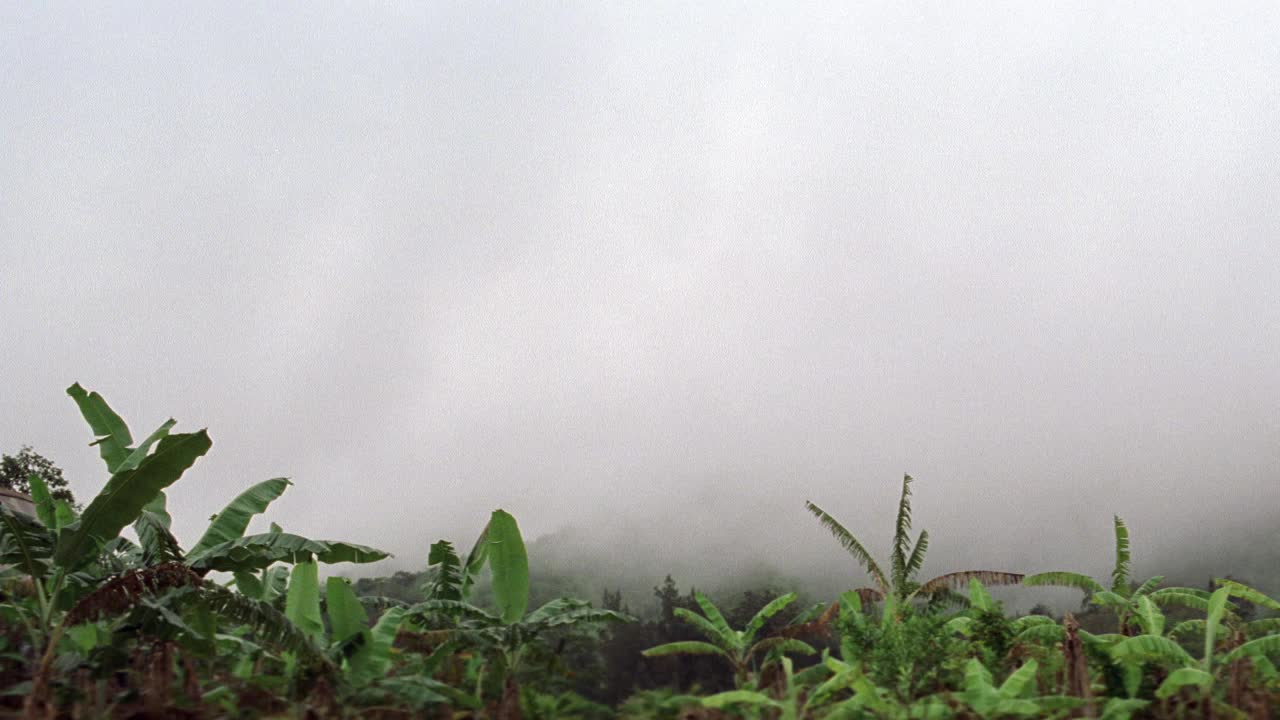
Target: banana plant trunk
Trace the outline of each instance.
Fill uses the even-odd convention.
[[[518,685],[514,677],[509,674],[504,683],[503,693],[495,712],[495,720],[521,720],[520,694]]]
[[[1067,680],[1068,695],[1085,699],[1086,703],[1081,712],[1081,717],[1091,718],[1096,716],[1090,689],[1087,661],[1082,640],[1079,636],[1079,624],[1071,613],[1066,613],[1063,622],[1065,634],[1063,648]]]

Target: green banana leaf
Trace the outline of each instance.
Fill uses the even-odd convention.
[[[194,561],[214,547],[243,537],[252,517],[265,511],[271,502],[280,497],[291,483],[287,478],[274,478],[256,484],[239,494],[236,498],[214,517],[204,534],[191,549],[189,556]]]
[[[389,557],[389,553],[372,548],[338,541],[314,540],[288,533],[276,532],[246,536],[209,548],[197,559],[191,562],[192,568],[199,572],[210,571],[242,572],[264,569],[278,562],[295,563],[314,561],[329,564],[345,562],[360,563],[374,562]]]
[[[155,498],[156,494],[175,482],[202,456],[208,451],[212,444],[205,429],[195,433],[170,435],[159,442],[154,453],[148,456],[134,468],[116,473],[89,505],[76,523],[65,529],[59,538],[54,557],[56,564],[68,569],[74,569],[95,558],[98,545],[117,537],[122,529],[136,520],[145,506]]]
[[[76,383],[67,389],[66,393],[73,398],[96,438],[95,444],[99,446],[100,454],[110,473],[114,474],[129,456],[132,439],[127,425],[107,404],[98,392],[89,392]]]
[[[285,616],[303,633],[323,645],[324,635],[324,626],[321,618],[318,579],[318,566],[314,561],[296,563],[291,573],[286,597]]]
[[[496,605],[503,622],[508,625],[519,622],[527,609],[529,593],[529,570],[526,549],[515,518],[508,513],[500,509],[493,512],[486,532],[489,564],[492,574],[492,586]]]

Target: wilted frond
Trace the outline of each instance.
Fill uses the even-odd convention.
[[[931,594],[945,589],[956,590],[968,587],[971,580],[975,579],[987,586],[1015,585],[1022,583],[1025,576],[1023,574],[986,570],[967,570],[949,573],[935,577],[922,585],[919,592],[923,594]]]
[[[889,592],[891,588],[883,572],[867,550],[853,534],[841,525],[838,521],[812,502],[806,500],[806,507],[819,521],[822,526],[828,529],[837,540],[864,568],[871,575],[874,582],[878,585],[881,592]]]
[[[1084,591],[1087,595],[1103,591],[1105,588],[1099,583],[1087,576],[1077,573],[1061,571],[1052,571],[1024,577],[1022,584],[1026,586],[1049,586],[1074,588]]]
[[[895,533],[892,544],[891,557],[894,589],[901,593],[909,574],[907,570],[908,563],[907,556],[910,543],[911,517],[910,491],[911,475],[904,474],[903,482],[897,516],[895,524]]]
[[[143,510],[133,525],[138,535],[142,551],[142,561],[145,566],[152,566],[167,562],[180,561],[183,557],[183,552],[176,539],[169,529],[168,514],[164,510],[163,493],[157,496],[160,503],[154,510],[150,505]]]
[[[872,603],[883,601],[886,594],[874,588],[863,587],[852,590],[857,596],[864,607]]]
[[[169,562],[156,566],[127,572],[112,578],[78,601],[70,610],[64,621],[69,627],[100,618],[124,614],[140,603],[142,598],[158,595],[167,590],[182,587],[200,587],[203,582],[195,573],[180,562]]]
[[[1116,544],[1116,562],[1112,575],[1112,590],[1127,595],[1130,570],[1130,544],[1128,528],[1117,514],[1114,518],[1114,528]]]

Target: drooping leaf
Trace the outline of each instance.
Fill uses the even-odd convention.
[[[255,484],[240,494],[214,517],[204,534],[190,550],[190,559],[195,560],[214,547],[243,537],[253,516],[264,512],[272,501],[280,497],[291,483],[287,478],[275,478]]]
[[[762,693],[750,690],[732,690],[715,694],[702,698],[701,702],[704,707],[719,709],[738,704],[755,706],[780,707],[779,703]]]
[[[347,578],[331,577],[326,580],[326,607],[331,630],[331,643],[339,643],[347,640],[367,628],[367,615],[364,608]]]
[[[888,579],[870,554],[856,537],[835,519],[815,504],[806,500],[806,507],[836,539],[863,567],[871,576],[881,592],[888,593],[892,591]]]
[[[1244,657],[1257,658],[1280,657],[1280,635],[1268,635],[1244,643],[1232,650],[1223,657],[1224,664],[1229,664]]]
[[[313,561],[329,564],[345,562],[360,563],[374,562],[389,557],[388,553],[372,548],[338,541],[314,540],[288,533],[267,533],[242,537],[210,548],[191,564],[197,571],[250,571],[266,568],[278,562],[293,563]]]
[[[935,577],[922,585],[919,592],[924,594],[928,594],[944,590],[958,590],[966,587],[975,579],[988,586],[995,586],[1014,585],[1022,583],[1025,575],[1000,571],[982,570],[967,570],[948,573]]]
[[[817,654],[817,650],[807,643],[796,639],[780,636],[776,636],[763,639],[753,645],[749,651],[749,655],[754,656],[764,653],[772,653],[776,654],[787,653],[794,653],[810,655]]]
[[[317,564],[312,561],[296,563],[290,575],[286,598],[285,615],[301,632],[317,641],[322,641],[324,636],[324,626],[321,618]]]
[[[194,433],[170,435],[161,440],[154,453],[145,458],[136,468],[113,475],[105,487],[87,507],[77,523],[65,529],[59,538],[54,561],[64,568],[73,569],[94,558],[96,545],[115,538],[123,528],[136,520],[143,508],[156,494],[175,482],[210,448],[211,442],[205,430]]]
[[[1231,595],[1251,603],[1273,610],[1280,611],[1280,602],[1253,588],[1233,580],[1219,579],[1214,581],[1221,587],[1226,588]]]
[[[129,448],[133,441],[128,428],[124,421],[112,410],[98,392],[88,392],[76,382],[66,390],[76,403],[95,436],[95,444],[99,445],[100,455],[113,475],[129,455]]]
[[[502,510],[495,510],[491,516],[486,534],[487,538],[489,564],[492,574],[492,585],[495,603],[505,624],[515,624],[523,617],[528,605],[529,587],[528,559],[524,543],[515,518]]]
[[[1173,670],[1156,690],[1156,697],[1160,699],[1166,699],[1176,694],[1185,687],[1194,686],[1206,690],[1212,683],[1212,675],[1202,669],[1185,667]]]
[[[724,654],[723,650],[712,644],[700,641],[681,641],[660,645],[643,651],[642,655],[646,657],[657,657],[678,654]]]
[[[1033,643],[1039,645],[1052,645],[1063,642],[1065,638],[1065,632],[1063,627],[1052,622],[1048,624],[1041,624],[1029,626],[1017,632],[1016,637],[1018,641]]]
[[[1110,650],[1111,657],[1117,662],[1130,665],[1139,665],[1144,662],[1157,662],[1169,664],[1175,667],[1193,666],[1194,661],[1186,651],[1174,641],[1166,637],[1151,635],[1140,635],[1133,637],[1129,637],[1116,643]]]
[[[1060,571],[1054,571],[1036,574],[1025,577],[1022,584],[1026,586],[1047,586],[1075,588],[1081,590],[1090,595],[1104,590],[1105,588],[1090,577],[1076,573]]]

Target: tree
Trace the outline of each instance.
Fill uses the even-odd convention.
[[[64,500],[74,505],[75,500],[61,469],[50,460],[37,452],[30,445],[23,445],[16,455],[4,455],[0,460],[0,487],[30,495],[31,491],[28,479],[32,474],[39,475],[44,481],[54,499]]]

